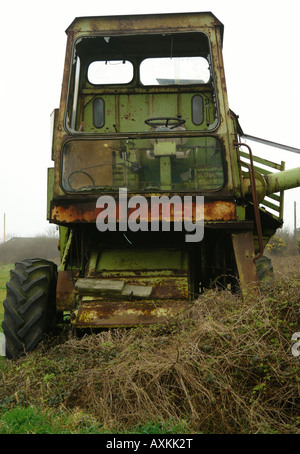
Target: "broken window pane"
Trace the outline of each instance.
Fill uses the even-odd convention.
[[[201,84],[208,83],[210,79],[209,63],[204,57],[183,57],[167,58],[150,58],[143,61],[140,66],[140,78],[143,85],[171,85],[178,84],[182,85],[191,84]]]
[[[128,83],[132,80],[133,76],[133,66],[131,62],[123,60],[116,60],[114,61],[94,61],[89,65],[88,70],[88,79],[90,83],[94,85],[111,84],[124,84]]]

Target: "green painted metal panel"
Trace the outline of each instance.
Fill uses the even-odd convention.
[[[54,168],[48,168],[47,177],[47,219],[50,219],[50,203],[53,198],[53,194],[54,176]]]
[[[167,270],[179,270],[188,271],[188,254],[179,250],[170,250],[166,249],[162,250],[142,249],[143,250],[133,249],[131,250],[113,250],[101,252],[97,264],[96,271],[106,270],[107,271],[126,270],[130,271],[133,270],[144,271]]]
[[[86,132],[126,132],[146,131],[152,129],[145,125],[145,120],[149,118],[158,117],[175,117],[179,114],[186,121],[185,126],[187,130],[207,130],[209,124],[213,123],[214,119],[214,104],[211,92],[200,93],[197,91],[193,91],[186,93],[171,93],[167,91],[159,93],[154,89],[152,93],[148,87],[147,93],[120,94],[102,93],[94,89],[92,93],[86,94],[82,102],[84,129],[82,129]],[[95,128],[93,118],[93,100],[100,96],[104,103],[104,116],[105,120],[102,128]],[[204,109],[203,112],[203,122],[199,125],[195,125],[192,120],[192,100],[195,94],[202,96]],[[85,93],[90,90],[84,90]]]

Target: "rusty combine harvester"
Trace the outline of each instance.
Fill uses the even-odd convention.
[[[300,168],[284,172],[284,163],[277,164],[254,156],[249,146],[242,142],[243,134],[236,115],[229,109],[222,56],[223,25],[212,13],[200,13],[76,18],[66,30],[67,42],[60,107],[53,112],[52,168],[48,169],[48,220],[59,226],[61,263],[58,270],[53,263],[40,259],[28,259],[16,264],[7,287],[3,328],[6,337],[7,357],[14,358],[33,349],[47,331],[67,314],[72,325],[79,328],[130,327],[141,324],[162,323],[173,319],[207,288],[212,286],[258,292],[258,267],[266,244],[282,223],[283,190],[300,185]],[[204,235],[201,241],[186,241],[186,229],[182,218],[182,228],[175,223],[174,195],[188,201],[194,220],[197,220],[196,197],[204,196]],[[128,204],[127,220],[138,208],[141,195],[148,202],[154,197],[160,209],[154,220],[152,211],[140,213],[140,227],[136,231],[125,228],[121,213],[122,203]],[[109,206],[97,201],[102,197],[115,208],[115,216],[106,231],[97,227],[98,215]],[[169,231],[163,227],[165,219],[163,200],[170,211]],[[148,227],[153,220],[156,228]]]

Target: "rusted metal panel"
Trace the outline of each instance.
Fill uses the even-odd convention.
[[[74,276],[74,272],[67,270],[63,271],[59,271],[58,274],[57,284],[56,291],[56,306],[58,311],[63,310],[70,310],[75,307],[74,290],[74,280],[77,276]]]
[[[182,299],[188,299],[189,296],[188,277],[173,277],[165,278],[157,277],[149,279],[149,286],[152,282],[153,288],[152,297],[159,299],[168,298],[172,298],[177,300]]]
[[[89,222],[95,222],[98,215],[101,211],[101,209],[96,208],[96,201],[61,203],[57,200],[52,202],[51,207],[51,218],[52,222],[60,223]],[[206,222],[213,221],[231,221],[237,219],[235,202],[229,201],[218,200],[216,201],[207,201],[204,205],[204,219]],[[196,204],[192,203],[193,215],[193,221],[196,221]],[[170,221],[174,221],[174,212],[173,205],[171,205],[170,214]],[[151,222],[151,207],[149,202],[148,205],[148,222]],[[118,203],[116,209],[116,218],[119,219],[119,214]],[[136,210],[134,209],[128,209],[128,216]],[[162,215],[160,210],[159,220],[162,221]],[[154,217],[152,220],[156,220]],[[146,220],[142,219],[140,220],[144,221]]]
[[[258,282],[256,266],[254,259],[255,257],[254,245],[253,236],[252,232],[244,232],[240,233],[232,234],[233,247],[239,276],[240,283],[243,295],[246,298],[249,294],[258,294]]]
[[[157,275],[159,276],[153,276],[145,277],[143,276],[134,278],[126,279],[126,282],[131,285],[134,285],[148,287],[152,287],[151,299],[164,299],[168,298],[179,299],[188,299],[188,277],[176,276],[164,277]]]
[[[147,298],[156,299],[165,299],[169,298],[178,299],[189,299],[189,258],[187,252],[178,249],[170,248],[159,249],[152,247],[153,248],[125,249],[109,249],[96,252],[92,255],[91,260],[87,266],[87,274],[89,286],[94,288],[93,282],[98,283],[102,280],[110,282],[109,286],[115,289],[113,283],[119,284],[119,294],[115,291],[113,298],[124,298],[124,291],[127,292],[128,286],[132,286],[132,300],[140,294],[143,299]],[[109,296],[108,292],[97,291],[92,288],[87,290],[90,294],[96,292],[99,297],[102,293],[105,297]],[[124,281],[124,290],[120,285]],[[85,295],[88,293],[84,290]]]
[[[134,276],[136,277],[129,276],[125,277],[123,272],[122,277],[126,283],[122,291],[119,292],[115,291],[114,299],[124,299],[124,295],[123,291],[127,292],[129,286],[149,289],[149,297],[154,300],[171,298],[175,300],[180,299],[189,299],[189,293],[188,276],[168,276],[168,277],[159,275],[151,276]],[[82,294],[102,296],[109,300],[112,296],[112,291],[97,290],[96,285],[100,279],[96,277],[93,279],[89,279],[89,290],[78,289],[75,283],[75,290]],[[112,273],[103,273],[108,280],[117,282],[121,282],[119,279],[118,272]],[[136,295],[133,293],[132,297],[136,300]],[[93,280],[95,281],[95,286],[93,289]],[[138,274],[144,274],[141,270]],[[113,274],[114,280],[112,277]]]
[[[184,270],[170,270],[168,274],[163,271],[141,270],[135,271],[132,276],[128,271],[121,271],[115,270],[98,272],[88,278],[82,278],[78,279],[78,273],[70,270],[66,270],[58,272],[58,278],[56,294],[57,306],[57,310],[69,310],[74,309],[77,303],[78,296],[86,298],[90,296],[104,303],[109,304],[114,301],[130,300],[133,305],[141,300],[155,301],[158,305],[162,300],[171,299],[174,301],[189,300],[189,283],[188,272]]]
[[[175,276],[165,277],[157,276],[129,278],[123,281],[116,279],[105,279],[106,282],[110,281],[112,285],[106,285],[105,289],[99,287],[99,282],[105,280],[96,278],[90,279],[80,279],[76,281],[73,271],[59,271],[58,276],[56,295],[57,310],[71,310],[75,308],[76,304],[76,295],[84,295],[83,299],[92,296],[104,304],[110,304],[114,301],[122,301],[128,299],[133,304],[138,304],[141,299],[145,301],[152,301],[152,304],[160,304],[160,302],[167,299],[171,299],[174,303],[178,304],[178,301],[189,299],[189,289],[188,276]],[[114,283],[118,284],[122,282],[122,289],[115,289]],[[80,283],[80,281],[88,281],[88,288]]]
[[[169,32],[173,32],[177,30],[185,30],[189,31],[201,29],[214,29],[219,26],[221,30],[221,39],[223,39],[223,33],[224,25],[210,12],[201,12],[199,13],[179,13],[163,14],[129,15],[125,16],[81,17],[75,18],[65,32],[70,35],[84,33],[105,33],[109,32],[110,34],[119,33],[119,34],[131,32],[157,32],[161,31],[165,33]]]
[[[97,216],[100,210],[96,209],[96,202],[90,202],[68,203],[64,202],[60,204],[59,202],[52,202],[51,207],[51,222],[63,223],[84,222],[95,222]]]
[[[228,201],[216,201],[212,202],[205,202],[204,207],[204,221],[225,221],[236,220],[236,206],[234,202]]]
[[[82,302],[78,310],[74,311],[71,315],[71,320],[72,324],[81,327],[108,327],[133,326],[142,324],[146,325],[154,323],[162,323],[172,321],[178,314],[189,306],[189,301],[183,300],[175,302],[166,300],[157,302],[145,301],[134,302],[128,301],[102,301],[85,297]]]

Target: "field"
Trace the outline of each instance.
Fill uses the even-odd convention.
[[[9,270],[14,266],[10,264],[6,264],[8,265],[0,265],[0,320],[2,324],[3,316],[3,306],[2,302],[4,301],[6,294],[6,283],[9,279]],[[2,330],[1,325],[0,327],[0,333]]]
[[[259,297],[251,297],[246,303],[238,296],[225,291],[210,290],[172,324],[127,330],[112,330],[76,337],[70,329],[57,334],[55,338],[46,340],[32,353],[14,363],[7,360],[0,374],[0,433],[85,433],[226,434],[300,434],[300,357],[292,354],[292,334],[300,331],[300,255],[273,257],[275,281],[271,288],[264,289]],[[5,296],[5,282],[9,279],[9,265],[0,266],[0,304]]]

